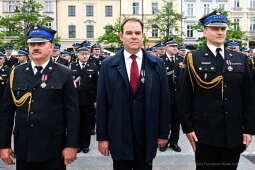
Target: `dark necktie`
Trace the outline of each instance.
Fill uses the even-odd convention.
[[[85,67],[85,63],[82,64],[82,69],[86,68]]]
[[[42,66],[36,66],[34,67],[38,70],[37,71],[35,75],[35,79],[37,80],[41,80],[42,74],[41,72],[43,68]]]
[[[131,55],[132,60],[133,60],[131,65],[130,78],[130,84],[133,92],[134,94],[138,83],[139,77],[138,64],[137,66],[136,57],[138,56],[134,55]]]
[[[218,67],[222,68],[224,64],[224,60],[221,54],[220,55],[220,51],[223,50],[221,48],[217,48],[216,51],[216,55],[217,63]]]
[[[173,61],[174,63],[174,57],[172,56],[170,58],[172,63]]]

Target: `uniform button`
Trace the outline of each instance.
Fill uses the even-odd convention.
[[[37,90],[35,89],[37,88],[33,88],[33,91]]]
[[[228,98],[224,98],[225,101],[228,101]]]
[[[225,112],[226,115],[230,114],[228,113],[230,112]]]
[[[228,87],[226,86],[228,85],[224,85],[224,88]]]
[[[30,102],[34,103],[36,101],[32,99],[32,101]]]
[[[30,112],[31,115],[35,114],[33,113],[35,112]]]
[[[34,124],[30,124],[30,127],[33,128],[34,126]]]

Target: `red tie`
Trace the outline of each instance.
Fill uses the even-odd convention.
[[[130,82],[133,93],[135,93],[136,88],[138,83],[139,77],[138,64],[137,66],[136,57],[138,56],[134,55],[129,56],[131,57],[133,61],[132,60],[130,75]]]

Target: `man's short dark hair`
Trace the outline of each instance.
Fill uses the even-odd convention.
[[[144,25],[142,21],[136,18],[130,18],[126,19],[123,23],[122,22],[121,29],[122,34],[124,30],[123,29],[124,25],[128,22],[130,21],[135,22],[137,22],[141,25],[142,29],[142,33],[143,31]]]

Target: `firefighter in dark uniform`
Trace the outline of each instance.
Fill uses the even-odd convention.
[[[21,50],[19,50],[17,55],[18,63],[15,64],[15,67],[19,65],[24,64],[28,62],[28,58],[29,56],[28,52]]]
[[[61,45],[59,44],[55,44],[54,49],[52,55],[52,60],[54,63],[58,63],[64,65],[68,67],[68,61],[60,57],[60,49]]]
[[[71,56],[72,54],[71,53],[67,51],[64,51],[60,53],[61,58],[66,59],[64,60],[68,61],[68,65],[67,65],[69,68],[72,62]]]
[[[0,114],[0,122],[5,122],[0,124],[0,156],[3,161],[8,164],[13,164],[14,153],[11,148],[11,140],[13,125],[15,125],[13,133],[14,135],[14,146],[16,161],[16,170],[65,170],[67,164],[71,163],[75,160],[78,146],[79,130],[79,116],[78,95],[73,82],[71,70],[59,64],[51,62],[51,56],[54,46],[52,43],[55,31],[47,27],[39,26],[30,30],[28,34],[28,40],[29,52],[31,60],[27,63],[16,67],[11,71],[3,96],[4,99]],[[14,116],[16,112],[15,121],[14,123]]]
[[[98,70],[98,66],[94,63],[89,61],[89,52],[87,48],[85,47],[80,47],[77,54],[79,59],[80,60],[76,63],[71,64],[71,68],[73,72],[73,76],[75,83],[76,83],[79,94],[80,116],[80,150],[78,151],[82,151],[85,153],[89,152],[90,141],[91,137],[91,130],[95,115],[93,114],[95,114],[94,110],[96,106],[96,94],[97,88]]]
[[[77,62],[78,58],[76,54],[77,54],[77,50],[80,46],[80,44],[79,43],[75,43],[71,46],[73,47],[73,51],[71,55],[71,59],[72,63]]]
[[[196,170],[236,170],[241,152],[248,146],[251,141],[252,137],[255,133],[254,114],[254,100],[252,80],[247,63],[247,58],[240,53],[228,50],[224,46],[224,41],[226,37],[227,27],[227,18],[216,10],[199,20],[204,25],[203,34],[207,41],[207,45],[202,49],[187,54],[184,66],[180,73],[179,79],[180,87],[177,98],[178,110],[181,114],[183,131],[187,136],[195,152]]]
[[[6,82],[8,78],[8,76],[10,72],[10,68],[6,66],[4,66],[5,59],[5,55],[1,52],[0,53],[0,95],[2,98],[3,94],[5,88]],[[2,104],[2,102],[0,103]],[[2,107],[2,105],[0,106]]]
[[[183,46],[179,46],[178,48],[178,52],[179,56],[181,56],[183,59],[183,61],[185,57],[187,52],[186,51],[186,47],[182,45]]]
[[[11,46],[7,46],[3,49],[5,49],[5,53],[6,57],[5,56],[5,61],[4,65],[10,68],[12,68],[14,64],[15,65],[18,61],[17,58],[13,56],[12,57],[12,53],[13,47]]]
[[[179,136],[180,128],[180,118],[178,115],[176,108],[176,101],[177,85],[179,74],[181,67],[180,63],[182,63],[182,57],[178,55],[178,45],[175,39],[171,38],[165,44],[165,51],[166,51],[165,55],[161,56],[165,64],[166,71],[167,75],[171,98],[171,126],[171,132],[169,140],[168,138],[168,142],[165,146],[161,147],[160,146],[160,151],[165,152],[168,146],[172,149],[177,152],[181,152],[181,148],[178,145]]]

